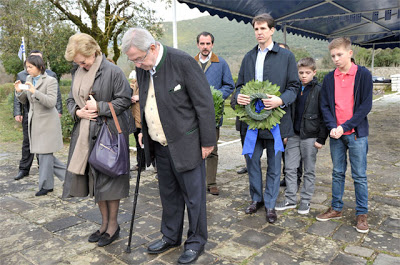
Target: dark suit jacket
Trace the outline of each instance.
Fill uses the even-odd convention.
[[[28,101],[26,105],[21,104],[17,99],[18,98],[14,97],[14,117],[19,115],[23,115],[28,113],[29,109],[29,103]],[[57,99],[56,108],[58,112],[58,113],[62,114],[62,101],[60,89],[58,82],[57,83]],[[17,74],[17,79],[15,80],[20,80],[24,84],[26,81],[27,76],[29,75],[25,69],[24,71],[22,71]],[[57,79],[57,75],[52,71],[48,69],[46,69],[46,74]]]
[[[296,100],[297,94],[300,87],[300,81],[298,75],[297,66],[294,55],[289,50],[282,48],[275,42],[272,50],[268,52],[264,61],[263,76],[263,81],[268,80],[273,84],[277,84],[280,88],[281,96],[280,96],[285,106],[283,109],[287,113],[281,118],[280,129],[281,137],[284,138],[289,137],[294,135],[293,127],[290,112],[290,104]],[[235,96],[235,100],[243,85],[250,81],[255,79],[255,67],[258,50],[258,45],[257,45],[245,55],[241,65],[236,85],[237,89]],[[259,130],[258,137],[262,139],[273,139],[272,133],[268,130]],[[241,133],[245,134],[247,129],[247,125],[241,127]]]
[[[167,46],[163,46],[164,50],[162,58],[156,68],[156,72],[153,77],[156,98],[158,110],[163,129],[168,143],[168,147],[175,167],[178,172],[183,172],[196,168],[202,161],[201,147],[216,146],[215,114],[212,96],[208,82],[202,70],[191,56],[182,51]],[[145,117],[144,108],[146,104],[149,86],[150,76],[150,72],[137,68],[137,78],[139,86],[139,92],[141,115],[143,138],[147,164],[149,166],[154,156],[153,142],[149,135]],[[180,89],[173,89],[179,86],[180,84]]]

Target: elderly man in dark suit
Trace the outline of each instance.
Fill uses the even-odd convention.
[[[185,204],[188,210],[189,227],[183,253],[177,261],[181,264],[193,263],[203,251],[207,238],[206,207],[205,167],[204,160],[212,151],[216,143],[215,116],[212,97],[207,79],[195,60],[189,55],[179,50],[168,47],[156,42],[150,33],[146,30],[138,28],[131,28],[125,34],[122,41],[122,50],[136,66],[139,92],[143,138],[139,137],[139,141],[143,140],[147,165],[151,163],[154,156],[157,164],[160,195],[163,208],[161,227],[162,238],[154,243],[148,246],[148,252],[153,254],[160,253],[181,244],[183,227]]]
[[[29,175],[29,172],[34,158],[34,154],[30,153],[30,147],[28,133],[28,121],[29,103],[27,100],[26,104],[23,104],[18,101],[16,97],[14,97],[14,117],[16,121],[22,123],[23,132],[22,155],[19,166],[19,170],[18,174],[14,178],[15,180],[19,180]],[[56,108],[58,112],[61,118],[62,112],[62,100],[59,86],[57,83],[57,99]],[[20,80],[22,84],[24,84],[29,73],[25,70],[18,73],[16,80]],[[32,50],[28,55],[34,55],[42,57],[42,52],[39,50]],[[46,74],[57,79],[57,75],[52,71],[46,68]]]

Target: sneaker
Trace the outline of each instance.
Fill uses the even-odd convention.
[[[310,203],[300,203],[298,210],[298,213],[301,214],[308,214],[310,210]]]
[[[292,204],[286,201],[282,201],[284,202],[277,203],[275,207],[275,210],[282,211],[287,209],[291,209],[296,208],[296,204]]]
[[[367,221],[367,214],[361,214],[356,217],[357,224],[356,227],[357,232],[363,233],[367,233],[369,231],[369,227]]]
[[[340,219],[342,217],[342,213],[343,212],[334,210],[330,207],[326,212],[321,214],[317,215],[316,219],[319,221],[327,221],[333,219]]]

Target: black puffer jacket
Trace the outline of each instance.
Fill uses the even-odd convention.
[[[307,86],[311,86],[309,93],[306,100],[305,105],[304,111],[301,119],[300,132],[300,139],[313,138],[317,138],[317,142],[324,145],[328,135],[328,131],[323,120],[323,118],[320,107],[320,94],[321,86],[318,81],[315,77]],[[294,121],[295,115],[296,103],[294,102],[291,106],[292,121]]]

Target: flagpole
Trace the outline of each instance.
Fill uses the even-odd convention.
[[[23,62],[25,62],[26,58],[25,45],[24,41],[24,37],[22,37],[22,43],[24,48],[23,49]]]
[[[177,33],[177,28],[176,11],[176,0],[172,0],[173,12],[173,19],[172,23],[173,27],[173,46],[174,48],[178,48]]]

